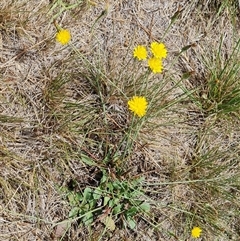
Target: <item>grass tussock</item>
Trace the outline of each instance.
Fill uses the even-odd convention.
[[[186,1],[183,9],[175,0],[164,4],[149,2],[113,3],[109,1],[107,5],[96,1],[44,1],[34,4],[24,1],[5,1],[0,12],[0,111],[0,164],[1,168],[0,181],[1,198],[0,205],[1,220],[0,225],[0,239],[9,240],[105,240],[238,240],[240,236],[239,227],[239,111],[240,107],[239,56],[239,38],[236,27],[238,5],[233,1]],[[230,28],[226,32],[225,21]]]

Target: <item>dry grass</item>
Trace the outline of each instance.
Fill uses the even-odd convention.
[[[218,70],[224,67],[239,39],[239,3],[230,0],[220,1],[108,1],[104,2],[98,1],[8,1],[2,3],[0,14],[0,170],[0,240],[130,240],[192,240],[190,233],[193,226],[200,226],[203,230],[201,240],[240,240],[239,197],[239,142],[240,138],[239,125],[239,50],[235,52],[231,63],[236,64],[233,72],[224,71],[224,79],[231,76],[233,83],[225,88],[224,96],[210,99],[211,87],[208,82],[213,72],[220,76]],[[136,215],[137,227],[133,230],[122,226],[121,217],[116,220],[117,228],[112,232],[105,229],[103,224],[96,219],[91,227],[85,227],[78,219],[74,221],[68,217],[71,207],[65,191],[80,192],[89,186],[94,187],[99,185],[102,170],[106,171],[113,180],[129,181],[140,176],[145,178],[143,184],[144,198],[151,206],[151,213]],[[154,40],[164,41],[169,53],[165,63],[165,74],[153,75],[146,81],[144,64],[132,60],[132,49],[139,44],[147,45]],[[132,117],[127,108],[127,100],[134,94],[144,94],[150,103],[147,116],[141,120]],[[70,45],[62,46],[55,41],[56,29],[52,21],[71,31],[72,40]],[[229,93],[238,105],[222,115],[214,105],[220,105]],[[174,16],[178,16],[162,39],[163,35]],[[83,157],[95,163],[91,166],[87,165]],[[214,62],[213,71],[209,65],[210,61]],[[215,53],[220,59],[214,58]]]

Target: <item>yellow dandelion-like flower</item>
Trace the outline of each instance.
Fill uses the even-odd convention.
[[[60,29],[56,35],[56,40],[63,45],[68,44],[71,39],[71,35],[69,30],[65,29],[61,29],[61,31]]]
[[[139,45],[135,47],[133,53],[134,57],[135,57],[139,60],[145,60],[147,57],[147,52],[146,47],[142,45]]]
[[[148,103],[145,97],[137,96],[133,96],[128,102],[128,106],[129,110],[130,110],[136,115],[139,117],[143,117],[146,113],[146,111]]]
[[[154,73],[161,73],[163,69],[163,67],[161,59],[153,57],[154,58],[150,58],[148,61],[148,65],[153,72]]]
[[[151,51],[155,58],[166,58],[167,56],[167,50],[164,44],[163,43],[153,42],[151,44]]]
[[[195,238],[199,238],[201,234],[202,230],[201,228],[197,227],[193,227],[192,231],[191,232],[192,237]]]

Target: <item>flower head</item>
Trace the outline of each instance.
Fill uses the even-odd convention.
[[[130,110],[136,115],[139,117],[143,117],[146,113],[146,111],[148,103],[145,97],[137,96],[133,96],[128,102],[128,106],[129,110]]]
[[[133,53],[134,57],[135,57],[139,60],[145,60],[147,57],[147,52],[146,47],[142,45],[139,45],[135,47]]]
[[[61,31],[60,29],[56,35],[56,40],[63,45],[68,44],[71,38],[71,35],[69,30],[65,29],[61,29]]]
[[[197,227],[193,227],[192,231],[191,232],[192,237],[195,238],[199,238],[201,234],[202,230],[201,228]]]
[[[155,58],[166,58],[167,54],[167,50],[164,44],[163,43],[153,42],[151,44],[151,51]]]
[[[148,61],[148,65],[153,72],[154,73],[161,73],[163,68],[161,59],[153,57],[154,58],[150,58]]]

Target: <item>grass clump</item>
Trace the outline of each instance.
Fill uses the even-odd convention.
[[[237,12],[239,8],[239,4],[237,1],[231,0],[211,0],[209,1],[198,1],[197,4],[201,5],[206,11],[207,7],[209,10],[213,11],[218,15],[222,14],[225,11],[229,11],[230,14],[236,15]]]
[[[153,186],[147,181],[142,184],[143,178],[132,179],[130,175],[145,176],[140,172],[134,173],[127,163],[131,163],[135,152],[139,152],[140,142],[139,136],[151,128],[158,128],[154,118],[160,118],[165,121],[165,114],[188,97],[208,116],[213,115],[219,116],[238,113],[238,84],[236,80],[238,75],[239,67],[236,63],[239,43],[233,51],[228,60],[224,61],[221,52],[221,45],[215,56],[208,62],[204,59],[205,64],[209,71],[204,84],[194,91],[182,92],[175,94],[175,90],[184,90],[183,81],[189,77],[183,76],[177,81],[173,80],[170,73],[164,69],[162,59],[167,56],[167,50],[163,43],[154,42],[151,46],[153,57],[150,56],[146,66],[144,62],[148,55],[144,46],[137,46],[133,51],[133,56],[142,62],[130,61],[123,67],[131,69],[131,62],[134,68],[138,67],[139,71],[131,71],[130,75],[124,74],[124,69],[120,70],[120,74],[116,77],[114,70],[105,66],[103,53],[86,56],[82,55],[75,47],[71,45],[74,57],[70,62],[71,72],[62,75],[68,77],[68,82],[60,81],[60,89],[64,86],[67,94],[76,80],[82,82],[84,90],[93,98],[82,104],[75,100],[66,98],[61,100],[61,105],[67,119],[66,130],[71,137],[79,138],[79,133],[83,137],[81,144],[76,146],[81,154],[77,154],[78,161],[88,167],[94,167],[97,173],[94,186],[89,180],[83,187],[74,177],[73,179],[76,190],[64,189],[70,206],[69,218],[70,222],[77,221],[89,227],[101,223],[106,227],[102,235],[108,230],[113,231],[117,228],[128,228],[135,229],[138,225],[136,217],[140,217],[154,229],[164,231],[157,221],[159,209],[163,205],[159,199],[154,200],[155,191],[148,190]],[[177,211],[176,223],[188,223],[188,232],[178,236],[184,238],[189,236],[194,227],[202,227],[198,232],[192,232],[192,237],[197,238],[207,232],[202,230],[212,230],[216,232],[224,228],[220,223],[230,218],[230,214],[221,209],[221,205],[231,203],[235,210],[238,208],[237,201],[234,196],[229,194],[229,186],[234,187],[238,179],[237,176],[228,177],[229,163],[236,164],[230,155],[211,145],[203,138],[196,145],[191,158],[187,161],[185,171],[172,170],[167,184],[161,183],[152,185],[168,185],[172,186],[186,185],[189,197],[188,206],[183,200],[174,202],[166,208]],[[177,237],[174,232],[164,230],[166,237],[173,236]],[[150,203],[155,209],[154,215],[149,215]],[[192,44],[182,48],[180,54],[188,50]],[[165,124],[171,126],[174,121],[167,119]],[[217,85],[216,80],[222,79],[222,85]],[[230,230],[225,230],[227,237],[231,236]],[[152,59],[156,60],[153,65],[148,62]],[[111,66],[106,58],[107,66]],[[114,100],[114,108],[110,100]],[[205,135],[212,136],[212,132]],[[155,82],[160,77],[161,81]],[[172,85],[168,84],[172,79]],[[144,201],[144,197],[149,201]],[[220,207],[217,202],[221,203]],[[160,76],[156,74],[164,74]]]
[[[79,12],[85,4],[89,3],[91,1],[85,0],[79,0],[73,3],[71,3],[61,0],[53,0],[55,1],[51,1],[50,7],[48,13],[51,17],[51,21],[55,21],[58,18],[65,12],[69,12],[74,11],[78,13],[80,13]]]
[[[90,181],[84,188],[74,177],[73,179],[78,190],[67,192],[68,201],[71,207],[69,218],[74,221],[78,220],[87,226],[95,224],[100,220],[110,230],[123,227],[133,229],[137,227],[136,216],[148,220],[147,214],[150,210],[150,204],[142,198],[145,194],[142,184],[144,174],[138,171],[132,172],[133,167],[131,163],[135,152],[141,153],[139,139],[139,135],[152,117],[160,116],[162,108],[166,110],[183,98],[184,94],[173,99],[167,96],[175,90],[176,86],[168,86],[168,74],[166,78],[158,75],[165,71],[162,59],[167,57],[167,50],[165,44],[154,41],[151,45],[152,58],[158,60],[153,67],[145,62],[138,63],[133,57],[139,58],[142,53],[138,48],[133,48],[130,59],[127,64],[124,63],[119,75],[115,75],[114,69],[109,68],[108,58],[105,65],[104,54],[100,52],[87,56],[82,55],[74,46],[70,45],[73,51],[72,57],[69,61],[71,67],[69,72],[61,74],[59,79],[54,80],[46,91],[47,103],[55,109],[60,107],[66,111],[65,116],[68,120],[65,130],[70,136],[78,139],[81,134],[82,143],[74,147],[79,150],[78,160],[89,167],[96,167],[100,175],[93,186]],[[57,97],[61,89],[72,92],[79,92],[78,100],[69,98],[62,99]],[[80,104],[86,91],[92,99]],[[126,69],[136,68],[140,70],[124,75]],[[155,80],[159,77],[163,80],[156,84]],[[161,70],[159,74],[156,70],[159,66]],[[75,83],[81,83],[81,89]],[[75,116],[71,119],[71,112]],[[53,102],[60,101],[58,105]],[[147,59],[140,57],[141,60]]]
[[[224,228],[225,236],[231,237],[231,231],[225,228],[225,223],[231,220],[232,212],[233,210],[237,211],[239,207],[238,202],[238,198],[235,192],[236,190],[236,185],[239,180],[239,174],[231,171],[238,167],[238,162],[236,158],[238,151],[235,147],[226,146],[224,150],[222,150],[217,146],[217,142],[213,144],[208,142],[213,138],[214,134],[209,138],[204,135],[200,137],[199,141],[196,145],[196,151],[188,163],[190,169],[189,172],[189,179],[193,181],[189,186],[193,193],[194,197],[194,201],[191,206],[191,211],[194,215],[194,219],[203,226],[204,222],[210,224],[214,228],[216,232],[221,232]],[[224,203],[227,207],[230,203],[234,208],[230,211],[222,207]],[[208,135],[209,131],[206,131],[206,135]],[[203,181],[198,182],[199,178]]]
[[[222,48],[224,39],[222,37],[217,51],[206,55],[207,56],[202,56],[204,64],[206,68],[206,72],[204,78],[202,81],[203,84],[199,86],[193,96],[197,105],[199,105],[203,112],[207,115],[215,115],[219,117],[225,116],[227,117],[236,115],[235,116],[239,117],[240,103],[240,88],[239,75],[240,71],[239,60],[240,42],[238,41],[235,45],[228,57],[222,52]]]

